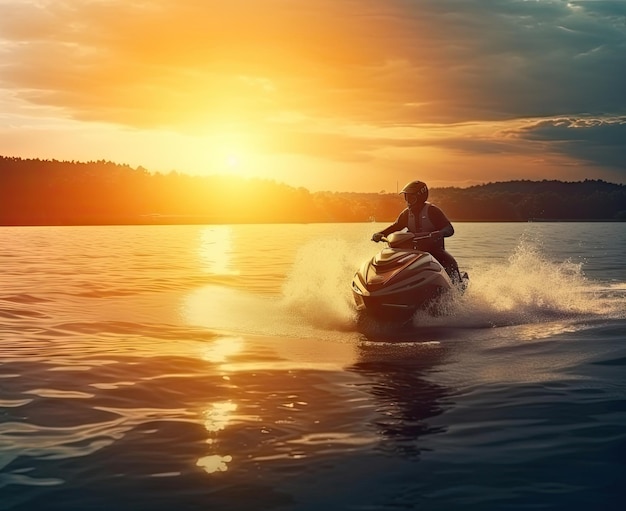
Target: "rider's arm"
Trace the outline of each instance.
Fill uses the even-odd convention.
[[[400,231],[408,226],[408,209],[404,209],[400,214],[394,223],[389,226],[380,232],[385,236],[386,236],[394,232]]]
[[[438,233],[442,237],[451,237],[454,233],[454,229],[451,223],[442,210],[435,206],[431,205],[429,211],[429,216],[431,221],[436,228]]]

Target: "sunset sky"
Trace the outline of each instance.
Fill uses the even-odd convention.
[[[431,187],[468,185],[516,179],[599,179],[626,184],[626,1],[496,0],[0,0],[0,155],[77,161],[108,160],[154,171],[199,174],[227,173],[268,178],[313,190],[388,192],[412,179],[425,180]]]

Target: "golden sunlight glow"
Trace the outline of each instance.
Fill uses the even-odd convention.
[[[249,152],[241,142],[231,135],[219,137],[214,141],[213,152],[216,158],[215,167],[218,172],[225,172],[245,176],[252,172],[250,168],[252,158]]]
[[[584,106],[537,118],[533,112],[544,111],[544,98],[557,97],[568,77],[583,73],[595,58],[602,70],[621,49],[610,38],[578,53],[587,43],[572,44],[564,75],[548,84],[556,89],[522,104],[508,85],[513,74],[532,81],[550,61],[533,55],[534,47],[519,44],[519,30],[538,22],[559,42],[565,30],[569,37],[586,37],[572,28],[571,21],[596,23],[596,16],[606,16],[607,26],[614,26],[611,16],[569,0],[555,16],[547,1],[533,0],[534,7],[519,16],[468,8],[468,16],[493,16],[493,32],[455,29],[459,20],[433,1],[415,9],[411,2],[301,2],[233,0],[221,2],[146,0],[134,2],[62,2],[27,0],[0,0],[0,44],[5,71],[0,95],[0,155],[73,161],[108,161],[142,167],[151,172],[257,177],[315,191],[379,192],[419,177],[433,187],[466,186],[494,180],[576,178],[616,174],[603,158],[582,158],[580,149],[553,138],[559,128],[552,116],[568,118]],[[508,68],[490,58],[488,42],[505,38],[509,44]],[[617,130],[620,113],[609,112],[598,121]],[[440,48],[429,33],[450,35],[448,43]],[[600,92],[586,96],[601,98],[606,83],[599,81]],[[81,76],[81,80],[64,80],[58,76]],[[467,52],[447,51],[451,48],[467,48]]]
[[[197,166],[202,168],[204,173],[230,174],[245,177],[249,177],[259,172],[259,162],[253,150],[255,137],[248,133],[230,130],[225,130],[219,133],[212,132],[202,137],[196,137],[194,145],[188,157],[195,162]]]
[[[232,169],[236,169],[235,168],[240,166],[241,162],[241,158],[235,154],[229,154],[226,159],[226,166]]]

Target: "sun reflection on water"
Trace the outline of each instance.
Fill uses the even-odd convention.
[[[224,456],[216,455],[210,455],[199,459],[197,462],[197,466],[201,467],[209,474],[217,472],[224,472],[228,470],[227,464],[232,461],[232,456],[228,455]]]
[[[238,409],[237,405],[231,401],[220,402],[212,403],[209,408],[203,412],[203,424],[205,428],[211,435],[207,440],[208,445],[215,446],[217,443],[214,437],[218,432],[223,431],[234,418],[234,412]],[[233,459],[231,455],[210,454],[197,460],[196,465],[204,469],[207,473],[224,472],[228,470],[228,465]]]
[[[226,402],[213,403],[209,409],[204,412],[204,425],[207,431],[214,433],[223,430],[232,419],[232,412],[237,411],[237,404],[228,401]]]
[[[233,420],[238,405],[230,400],[211,403],[202,413],[203,426],[210,435],[207,439],[207,445],[217,446],[215,435],[224,430]],[[201,358],[207,362],[217,364],[221,368],[229,359],[243,350],[245,343],[243,337],[218,337],[211,343],[203,347]],[[231,455],[223,455],[215,453],[199,458],[195,464],[209,474],[228,471],[228,465],[233,459]]]
[[[233,251],[232,232],[232,228],[228,226],[213,226],[209,229],[202,230],[199,251],[199,255],[205,272],[216,275],[238,275],[239,271],[233,268],[232,257]]]
[[[228,358],[242,351],[244,344],[244,339],[241,337],[223,337],[215,340],[209,345],[205,349],[202,355],[202,357],[205,361],[222,364],[228,360]]]

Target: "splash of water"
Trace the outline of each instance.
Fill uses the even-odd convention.
[[[283,307],[304,317],[312,325],[321,328],[333,328],[339,330],[352,329],[356,313],[348,287],[355,270],[355,252],[363,251],[362,247],[350,245],[343,239],[321,239],[303,246],[298,253],[292,269],[283,287]]]
[[[350,283],[355,271],[362,262],[372,256],[372,244],[366,241],[352,243],[339,238],[315,240],[301,247],[285,280],[280,297],[259,296],[232,289],[214,287],[205,289],[188,302],[187,314],[214,328],[263,334],[309,336],[338,338],[339,332],[350,335],[360,331]],[[615,298],[602,292],[606,288],[586,279],[580,264],[569,261],[556,262],[548,260],[537,246],[522,240],[507,261],[493,263],[484,258],[470,269],[470,284],[465,293],[452,293],[443,299],[436,315],[420,311],[413,317],[413,329],[479,329],[519,325],[544,325],[548,323],[580,321],[595,315],[612,314],[617,307]]]
[[[543,323],[564,319],[573,319],[595,314],[606,314],[615,305],[598,299],[597,287],[585,277],[581,263],[548,260],[536,244],[522,240],[507,261],[495,265],[484,259],[482,267],[476,267],[471,270],[469,287],[465,293],[453,292],[442,300],[436,316],[419,311],[412,320],[415,327],[446,326],[454,328],[488,328],[502,326]],[[349,244],[342,240],[321,240],[303,247],[283,288],[283,306],[300,315],[312,326],[342,330],[356,327],[356,313],[349,286],[354,271],[362,261],[371,256],[371,244]]]
[[[216,285],[206,286],[189,294],[182,307],[181,314],[187,322],[221,330],[266,335],[329,338],[336,339],[338,332],[353,334],[356,311],[353,304],[349,284],[355,269],[355,262],[364,259],[365,250],[371,251],[371,243],[367,248],[358,245],[352,246],[342,239],[319,239],[301,247],[292,267],[285,280],[280,296],[261,295]]]
[[[425,313],[419,313],[414,319],[414,324],[440,324],[445,321],[456,326],[479,327],[531,324],[605,313],[611,308],[610,304],[598,300],[595,286],[584,276],[582,263],[574,263],[569,260],[558,262],[548,260],[536,245],[522,240],[505,263],[483,266],[472,271],[470,285],[465,294],[451,294],[442,304],[443,313],[436,318],[426,317]]]

